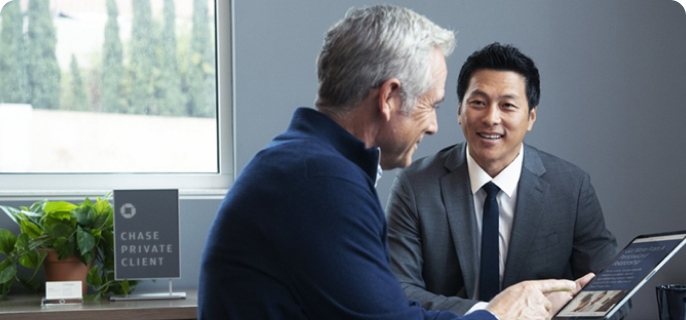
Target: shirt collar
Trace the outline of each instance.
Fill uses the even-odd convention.
[[[380,164],[380,159],[381,161],[380,154],[380,148],[377,147],[377,149],[379,153],[379,160],[377,166],[377,173],[375,183],[375,188],[377,185],[379,180],[382,178],[383,172],[382,168]]]
[[[467,144],[466,151],[467,165],[469,174],[472,194],[475,194],[482,186],[491,181],[496,185],[509,197],[511,197],[516,189],[521,173],[523,161],[523,142],[519,153],[515,159],[494,178],[491,178],[476,162],[469,153],[469,148]]]

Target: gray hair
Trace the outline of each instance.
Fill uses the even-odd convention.
[[[397,78],[401,84],[402,110],[409,113],[416,105],[417,98],[432,89],[434,84],[431,69],[431,56],[436,47],[441,50],[444,56],[448,56],[454,48],[455,38],[453,32],[439,27],[428,19],[408,9],[389,5],[379,5],[371,7],[350,8],[344,18],[332,26],[326,34],[322,50],[317,59],[319,86],[316,106],[338,114],[345,114],[366,98],[371,90],[378,87],[391,78]]]

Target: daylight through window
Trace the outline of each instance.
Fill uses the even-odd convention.
[[[6,3],[0,15],[0,173],[219,173],[220,162],[217,81],[215,0],[16,0]]]

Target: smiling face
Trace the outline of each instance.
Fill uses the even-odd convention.
[[[479,165],[493,178],[515,159],[519,153],[526,132],[531,130],[536,119],[536,108],[529,109],[526,93],[526,85],[525,78],[516,72],[485,69],[474,72],[471,78],[467,89],[458,109],[458,120],[468,144],[470,154]]]
[[[380,163],[383,169],[390,169],[409,166],[412,160],[412,156],[417,148],[417,144],[422,140],[424,134],[433,134],[437,132],[438,128],[436,113],[437,104],[443,100],[445,92],[445,84],[447,73],[445,59],[440,50],[435,49],[431,59],[431,67],[434,87],[417,99],[417,105],[407,114],[398,107],[393,109],[389,120],[384,124],[379,133],[378,144],[381,150],[381,159]]]

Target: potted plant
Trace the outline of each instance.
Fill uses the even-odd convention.
[[[10,231],[0,229],[0,251],[7,256],[0,264],[0,297],[4,297],[9,291],[12,284],[18,281],[30,289],[36,290],[40,285],[35,276],[40,266],[44,264],[49,253],[56,256],[58,260],[76,259],[85,266],[94,265],[87,268],[86,283],[98,292],[93,295],[86,295],[86,299],[97,299],[110,293],[119,294],[130,294],[134,289],[138,281],[114,281],[113,209],[108,200],[110,193],[102,199],[98,198],[94,203],[87,197],[84,202],[75,205],[71,203],[62,201],[51,202],[46,200],[37,202],[28,207],[15,208],[4,206],[0,207],[20,228],[20,234],[16,238]],[[19,279],[17,272],[18,264],[35,270],[29,279]]]

